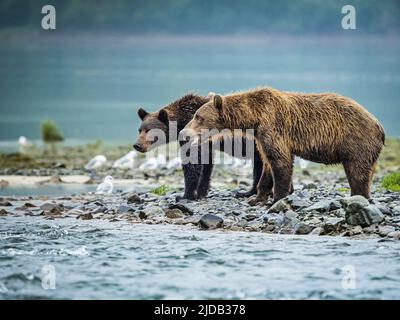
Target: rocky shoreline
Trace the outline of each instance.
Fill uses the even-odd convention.
[[[133,223],[189,225],[208,230],[219,229],[234,231],[261,232],[276,234],[318,235],[341,236],[358,238],[373,237],[381,237],[387,239],[400,239],[400,193],[381,189],[378,176],[373,185],[372,199],[368,200],[360,196],[350,197],[344,175],[340,171],[312,172],[303,171],[295,173],[295,193],[272,205],[270,200],[266,203],[250,204],[255,197],[247,199],[235,198],[233,189],[226,186],[211,189],[207,197],[198,201],[180,200],[181,190],[172,190],[163,195],[147,192],[136,193],[118,190],[111,195],[77,194],[56,198],[46,197],[0,197],[0,216],[38,216],[46,219],[73,218],[85,220],[102,219],[112,221],[125,221]]]
[[[113,161],[129,150],[125,147],[106,148],[96,145],[62,148],[54,155],[35,149],[23,154],[2,154],[0,158],[0,216],[36,216],[48,219],[56,219],[68,217],[87,220],[98,219],[136,223],[190,225],[209,230],[214,229],[282,234],[345,236],[356,238],[379,237],[387,239],[400,239],[400,192],[390,191],[382,187],[382,178],[390,172],[398,172],[400,167],[400,140],[389,140],[380,158],[372,187],[372,196],[370,200],[360,197],[350,197],[350,190],[342,166],[325,166],[310,164],[307,169],[295,167],[293,179],[295,190],[293,194],[273,205],[270,200],[266,203],[253,203],[255,196],[248,198],[235,198],[235,191],[249,189],[251,184],[251,167],[246,167],[227,165],[215,165],[212,178],[212,187],[207,197],[198,201],[189,201],[180,199],[183,191],[183,175],[180,166],[162,166],[154,170],[141,170],[140,166],[145,160],[143,154],[137,157],[134,168],[126,170],[119,168],[114,168],[111,161],[103,167],[90,172],[84,169],[84,164],[95,154],[104,153],[108,160]],[[53,186],[68,186],[75,183],[77,190],[83,185],[100,183],[107,174],[114,177],[115,187],[112,195],[97,195],[86,192],[73,194],[62,193],[63,197],[45,196],[7,196],[26,183],[31,183],[31,187],[38,191],[44,184],[48,190]],[[163,192],[152,190],[154,186],[162,186]]]

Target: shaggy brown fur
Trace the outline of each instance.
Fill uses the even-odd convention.
[[[274,202],[288,195],[293,168],[293,159],[295,155],[307,160],[327,164],[342,163],[351,188],[351,195],[361,195],[369,199],[370,193],[370,187],[375,165],[385,141],[385,134],[382,126],[374,116],[352,99],[331,93],[309,94],[283,92],[272,88],[261,88],[252,91],[230,94],[222,97],[217,95],[197,111],[193,119],[186,127],[200,134],[201,129],[255,129],[257,146],[264,161],[264,171],[269,171],[268,162],[271,167],[274,186]]]
[[[205,97],[193,94],[188,94],[156,112],[149,113],[140,107],[138,114],[142,121],[139,130],[139,135],[134,147],[138,152],[146,152],[163,143],[162,141],[150,141],[147,134],[150,130],[155,129],[162,130],[165,134],[167,139],[165,143],[169,143],[169,130],[173,132],[177,129],[172,126],[175,121],[178,131],[182,130],[192,118],[197,110],[204,104],[209,101],[211,96]],[[198,161],[203,152],[209,152],[209,164],[193,163],[182,164],[185,187],[184,198],[189,199],[198,199],[206,196],[210,187],[210,181],[213,168],[212,161],[213,157],[212,147],[207,148],[198,147]],[[268,177],[260,181],[263,170],[263,163],[258,151],[254,149],[253,169],[253,184],[251,189],[246,192],[237,192],[234,196],[241,197],[245,197],[250,196],[256,193],[258,184],[267,181]],[[245,152],[247,143],[254,144],[253,140],[248,140],[244,138],[230,144],[218,143],[216,147],[233,156],[241,156],[233,153],[233,146],[237,143],[241,143]],[[249,157],[253,156],[242,153],[243,157]],[[232,150],[224,148],[228,146],[232,146]],[[181,146],[186,142],[180,141]],[[272,181],[272,175],[268,178]],[[269,189],[272,193],[272,185]],[[267,188],[260,188],[263,190]]]

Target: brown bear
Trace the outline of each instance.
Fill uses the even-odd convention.
[[[155,144],[154,141],[150,141],[147,136],[147,132],[152,129],[159,129],[166,133],[166,143],[170,142],[169,139],[170,122],[176,121],[178,132],[183,129],[192,118],[197,110],[204,104],[210,100],[210,97],[206,97],[193,94],[188,94],[183,97],[171,103],[158,111],[150,113],[141,108],[137,111],[142,122],[139,131],[139,136],[133,147],[140,152],[146,152],[152,149]],[[183,169],[185,189],[183,198],[193,200],[201,198],[207,195],[210,185],[210,180],[213,168],[212,160],[207,164],[201,164],[200,162],[196,164],[188,163],[182,165]],[[250,196],[256,193],[258,184],[263,170],[263,164],[259,152],[255,149],[253,167],[253,187],[247,192],[240,192],[236,193],[236,197],[245,197]],[[267,186],[261,190],[268,189],[272,190],[272,186]],[[203,149],[198,148],[199,158]],[[186,141],[180,141],[181,147]],[[263,178],[261,183],[269,179]],[[223,150],[223,145],[221,145],[219,150]],[[272,177],[268,180],[272,181]],[[249,141],[242,141],[246,143]]]
[[[254,129],[257,147],[264,162],[264,175],[272,171],[273,183],[273,203],[288,195],[292,176],[294,155],[304,159],[325,164],[333,164],[342,163],[351,188],[351,194],[370,198],[370,187],[375,165],[385,141],[384,129],[375,117],[355,101],[349,98],[332,93],[310,94],[284,92],[271,88],[259,88],[254,90],[221,96],[217,95],[198,110],[193,119],[187,125],[183,133],[187,135],[193,134],[201,136],[202,129]]]

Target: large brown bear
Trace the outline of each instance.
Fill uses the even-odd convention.
[[[264,162],[264,175],[272,171],[274,187],[273,194],[274,202],[288,195],[289,191],[293,168],[293,159],[295,155],[311,161],[327,164],[342,163],[351,188],[351,195],[361,195],[369,199],[370,193],[370,187],[375,165],[385,141],[385,134],[382,126],[374,116],[352,99],[331,93],[309,94],[283,92],[272,88],[260,88],[251,91],[231,94],[224,96],[217,95],[199,109],[183,131],[187,135],[200,135],[202,129],[254,129],[257,147]]]
[[[146,152],[152,149],[154,145],[154,141],[150,141],[147,137],[147,132],[153,129],[159,129],[165,132],[168,144],[170,126],[170,122],[175,121],[177,124],[177,131],[181,131],[193,117],[196,111],[204,104],[210,100],[210,97],[206,97],[193,94],[189,94],[171,103],[158,111],[150,113],[141,108],[137,111],[142,122],[139,131],[139,135],[137,140],[134,145],[134,149],[140,152]],[[185,189],[183,198],[193,200],[206,196],[210,187],[210,180],[213,168],[212,160],[207,164],[196,164],[188,163],[183,165]],[[263,170],[263,164],[259,152],[255,150],[253,166],[253,186],[249,191],[236,193],[236,197],[244,197],[254,195],[257,191],[257,184],[272,181],[272,177],[263,178],[260,182],[260,178]],[[258,189],[272,191],[272,185]],[[199,148],[199,158],[203,149]],[[185,142],[181,140],[180,144],[183,145]],[[243,138],[245,144],[248,141]],[[223,150],[223,144],[219,147]]]

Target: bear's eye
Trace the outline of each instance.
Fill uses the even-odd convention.
[[[195,116],[196,120],[196,121],[201,122],[203,120],[201,116],[197,115]]]

